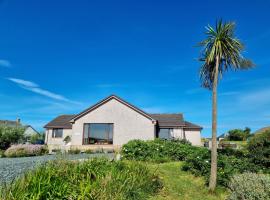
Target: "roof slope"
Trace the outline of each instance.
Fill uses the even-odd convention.
[[[187,121],[185,121],[185,128],[188,129],[186,128],[195,129],[204,129],[200,126]]]
[[[18,122],[17,121],[7,120],[0,120],[0,125],[3,125],[13,127],[18,126]],[[20,124],[19,125],[20,127]]]
[[[62,115],[57,117],[43,127],[46,128],[64,128],[71,129],[72,127],[72,123],[76,120],[102,105],[106,103],[112,99],[114,99],[125,105],[149,119],[157,123],[160,128],[172,128],[181,127],[195,129],[201,129],[203,128],[195,124],[185,121],[184,120],[183,116],[181,113],[171,114],[151,114],[147,113],[127,102],[120,98],[115,95],[112,95],[108,97],[95,104],[87,109],[76,115]]]
[[[72,128],[72,124],[70,122],[71,119],[77,115],[61,115],[57,117],[44,126],[44,128],[61,128],[70,129]]]
[[[135,111],[139,113],[145,117],[153,121],[155,121],[155,119],[154,119],[147,113],[133,105],[127,102],[119,97],[115,95],[112,95],[102,100],[90,107],[78,114],[74,116],[71,120],[71,122],[73,122],[78,119],[92,111],[106,103],[113,99],[114,99],[130,108]]]
[[[157,120],[159,126],[162,127],[181,127],[185,126],[185,123],[183,119],[183,115],[180,113],[176,114],[150,114],[150,116],[156,120]]]

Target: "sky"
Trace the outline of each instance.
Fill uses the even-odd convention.
[[[19,117],[24,124],[30,124],[35,128],[42,131],[44,125],[58,115],[63,114],[76,114],[100,100],[112,94],[116,94],[132,104],[149,113],[183,113],[186,120],[203,126],[202,137],[209,137],[211,133],[211,92],[201,87],[199,76],[199,71],[201,64],[198,60],[201,50],[197,44],[206,37],[204,28],[209,24],[214,26],[217,19],[236,22],[236,35],[245,45],[244,56],[253,60],[256,65],[254,69],[246,71],[231,71],[226,73],[220,81],[218,89],[218,135],[232,129],[249,127],[254,131],[262,127],[270,125],[270,11],[270,1],[235,1],[230,0],[224,1],[191,1],[126,0],[120,1],[90,0],[0,0],[0,119],[14,120]]]

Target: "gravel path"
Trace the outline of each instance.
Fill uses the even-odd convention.
[[[96,157],[106,157],[110,159],[113,158],[114,154],[112,153],[105,154],[99,153],[101,154],[82,154],[64,155],[58,156],[60,155],[48,155],[31,157],[11,158],[0,158],[0,185],[3,184],[10,182],[28,170],[32,169],[37,166],[48,161],[62,158],[70,160],[75,160],[86,159]]]

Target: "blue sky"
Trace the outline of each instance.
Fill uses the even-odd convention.
[[[39,0],[1,0],[0,5],[0,118],[13,120],[20,116],[23,123],[31,124],[37,129],[42,130],[43,125],[59,114],[72,114],[77,113],[99,100],[114,93],[149,113],[171,113],[182,112],[187,120],[204,126],[203,136],[210,136],[211,130],[211,93],[200,87],[198,72],[201,65],[197,61],[200,49],[196,47],[197,43],[203,39],[206,25],[215,23],[216,19],[221,18],[227,21],[231,20],[237,23],[236,35],[247,45],[243,54],[254,61],[257,65],[256,69],[240,72],[229,72],[224,76],[219,85],[218,114],[218,129],[220,134],[230,129],[249,127],[254,131],[259,128],[270,124],[270,55],[269,51],[270,41],[270,15],[269,11],[270,1],[233,1],[229,0],[220,4],[216,1],[144,1],[105,1],[71,0],[67,1]]]

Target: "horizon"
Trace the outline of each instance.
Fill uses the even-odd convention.
[[[269,8],[270,2],[227,1],[220,9],[214,9],[214,1],[199,2],[195,1],[184,2],[166,1],[82,1],[78,2],[74,1],[36,1],[32,0],[18,1],[0,0],[1,31],[0,44],[2,48],[0,55],[0,120],[15,120],[20,117],[22,123],[30,125],[41,132],[44,125],[59,115],[64,114],[76,114],[108,96],[114,94],[148,113],[182,113],[185,120],[203,126],[202,137],[209,137],[211,133],[211,91],[201,87],[199,76],[200,63],[198,59],[200,50],[196,45],[205,38],[205,27],[209,24],[214,27],[216,20],[221,18],[225,21],[236,21],[236,35],[246,46],[243,55],[255,62],[256,68],[245,71],[230,71],[226,73],[219,83],[218,94],[218,136],[232,129],[249,127],[254,132],[259,129],[270,125],[270,83],[269,72],[270,58],[267,50],[270,43],[270,29],[266,25],[270,19]],[[251,15],[256,9],[256,15]]]

